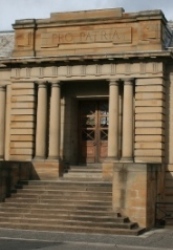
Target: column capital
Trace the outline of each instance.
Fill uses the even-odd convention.
[[[109,81],[109,85],[119,85],[120,79],[118,78],[114,78],[116,79],[111,79],[107,80]]]
[[[121,79],[124,83],[126,85],[132,85],[134,82],[134,78],[123,78],[125,79]]]
[[[47,81],[43,81],[39,80],[34,82],[36,83],[34,84],[37,84],[39,86],[45,86],[47,83]]]
[[[61,81],[55,80],[57,81],[51,81],[50,83],[52,87],[60,87],[61,85]]]

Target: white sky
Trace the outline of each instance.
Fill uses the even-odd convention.
[[[165,15],[168,20],[173,20],[173,0],[0,0],[0,31],[5,30],[11,30],[12,28],[11,24],[13,24],[17,19],[38,18],[48,18],[51,12],[58,12],[76,10],[82,10],[102,8],[110,8],[123,7],[126,12],[154,9],[161,9]]]

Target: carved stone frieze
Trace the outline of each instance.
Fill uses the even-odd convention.
[[[144,63],[140,63],[140,72],[141,74],[145,74],[146,72],[146,64]]]
[[[111,75],[115,75],[116,71],[116,65],[115,64],[111,64]]]
[[[163,75],[163,67],[162,63],[157,62],[145,63],[141,62],[140,64],[124,63],[114,64],[116,63],[104,64],[99,64],[97,61],[95,64],[91,65],[82,64],[77,66],[76,65],[72,66],[73,65],[61,66],[41,67],[27,68],[23,69],[19,68],[14,69],[12,74],[12,78],[17,79],[27,79],[31,78],[36,79],[45,79],[49,81],[53,78],[62,79],[71,78],[76,79],[81,77],[86,79],[91,77],[96,78],[106,78],[110,76],[119,76],[120,78],[125,75],[127,75],[131,77],[139,75],[139,77],[142,73],[143,77],[153,76],[153,74],[158,75]]]

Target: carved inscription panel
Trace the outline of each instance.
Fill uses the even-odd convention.
[[[111,42],[114,44],[121,44],[131,43],[132,38],[131,31],[131,27],[121,27],[116,28],[110,28],[106,29],[102,28],[96,29],[85,29],[81,31],[75,30],[77,31],[68,31],[50,32],[42,33],[41,36],[41,47],[56,47],[62,44],[73,44],[94,43],[104,43]]]

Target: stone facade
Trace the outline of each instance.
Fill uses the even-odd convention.
[[[154,226],[155,202],[159,199],[163,200],[167,191],[164,184],[167,177],[173,175],[173,156],[172,152],[173,144],[173,119],[172,115],[173,105],[173,79],[172,42],[172,33],[162,12],[157,10],[132,13],[126,13],[122,8],[112,9],[62,13],[52,13],[49,19],[37,19],[17,20],[13,26],[15,36],[13,50],[7,49],[8,39],[0,35],[0,46],[4,47],[4,55],[1,51],[0,72],[0,157],[2,164],[20,164],[24,170],[29,165],[28,178],[33,178],[51,180],[63,176],[63,172],[66,165],[96,163],[101,162],[103,171],[103,179],[113,180],[113,209],[131,217],[136,220],[141,226],[150,227]],[[11,42],[14,37],[11,32]]]

